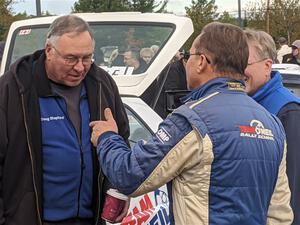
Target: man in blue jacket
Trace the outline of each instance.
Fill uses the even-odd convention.
[[[201,34],[196,38],[190,50],[189,58],[186,65],[188,87],[193,91],[186,97],[186,104],[178,108],[161,123],[156,134],[146,142],[140,141],[130,150],[118,134],[118,128],[109,109],[105,110],[106,121],[95,121],[90,124],[93,130],[92,141],[97,148],[100,164],[111,183],[126,195],[136,196],[157,188],[168,182],[170,202],[170,210],[171,224],[184,225],[199,225],[203,224],[234,225],[292,224],[293,216],[289,203],[290,195],[286,173],[285,154],[285,137],[283,128],[279,120],[247,95],[244,90],[244,73],[248,60],[248,48],[245,33],[238,27],[230,24],[212,23],[204,27]]]
[[[299,149],[300,143],[300,125],[299,121],[300,115],[300,99],[298,98],[289,90],[283,86],[281,74],[278,72],[272,70],[272,64],[276,58],[276,46],[271,36],[263,31],[246,30],[246,34],[248,39],[249,51],[249,56],[248,65],[245,71],[246,81],[246,90],[250,96],[269,111],[280,119],[286,132],[287,144],[287,173],[289,181],[289,185],[291,190],[291,203],[294,213],[294,220],[293,225],[300,225],[300,168],[299,164],[300,158],[300,153]]]
[[[93,225],[105,224],[100,217],[104,200],[103,195],[110,186],[99,168],[99,163],[97,155],[90,140],[91,132],[89,125],[90,121],[101,118],[106,107],[112,108],[114,115],[118,115],[117,122],[121,135],[126,141],[129,135],[128,119],[116,85],[111,76],[92,62],[95,43],[92,31],[86,21],[74,15],[65,15],[55,19],[49,28],[45,48],[34,53],[21,58],[11,65],[9,70],[0,79],[0,225]],[[117,220],[121,221],[127,212],[127,206]]]

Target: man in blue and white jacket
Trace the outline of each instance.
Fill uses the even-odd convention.
[[[300,127],[299,119],[300,117],[300,99],[295,96],[292,92],[283,86],[281,74],[278,72],[272,71],[272,65],[276,58],[276,46],[271,36],[263,31],[246,30],[246,34],[248,39],[249,49],[249,56],[248,65],[245,71],[246,81],[246,92],[256,101],[264,107],[270,112],[278,117],[282,123],[285,130],[287,141],[287,175],[289,180],[289,184],[291,192],[291,206],[294,212],[294,220],[293,225],[300,225],[300,166],[299,162],[300,158],[300,137],[299,139]]]
[[[243,75],[248,59],[248,49],[246,37],[242,30],[235,25],[216,23],[211,23],[204,27],[201,34],[196,38],[191,48],[186,67],[188,87],[193,90],[186,99],[186,104],[177,109],[161,123],[156,134],[145,143],[140,141],[130,150],[118,134],[118,129],[111,114],[109,108],[105,110],[106,121],[94,121],[89,125],[93,128],[92,141],[97,148],[99,159],[104,173],[113,185],[126,195],[137,196],[157,188],[168,182],[170,198],[171,224],[188,225],[214,224],[223,225],[229,224],[234,225],[291,224],[294,216],[289,205],[290,195],[286,173],[285,154],[285,137],[282,125],[278,120],[253,100],[244,92]]]

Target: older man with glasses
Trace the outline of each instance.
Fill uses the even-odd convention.
[[[131,151],[118,133],[118,127],[109,108],[105,110],[105,121],[95,121],[90,124],[93,129],[92,141],[99,152],[99,157],[103,171],[114,185],[126,195],[137,196],[154,189],[168,182],[170,201],[170,210],[171,224],[182,225],[207,225],[211,224],[226,225],[234,225],[291,224],[293,214],[289,204],[290,194],[285,169],[285,136],[280,122],[265,109],[250,98],[244,91],[244,71],[247,65],[248,57],[248,47],[246,37],[242,30],[238,27],[230,24],[210,23],[204,27],[201,33],[194,41],[186,65],[187,83],[192,92],[186,97],[186,104],[178,108],[161,123],[156,134],[146,142],[140,140]]]
[[[246,30],[245,33],[246,33],[249,47],[249,53],[248,65],[245,71],[246,83],[246,90],[249,95],[260,104],[266,108],[270,112],[278,117],[282,123],[286,133],[287,143],[287,174],[289,182],[289,186],[291,191],[291,205],[294,212],[294,220],[293,225],[300,225],[300,153],[299,149],[300,143],[300,119],[300,99],[295,96],[292,92],[283,86],[281,74],[278,72],[272,70],[272,65],[276,58],[276,46],[271,36],[264,31]]]
[[[44,49],[22,58],[12,65],[9,71],[0,78],[0,172],[0,224],[15,225],[85,225],[103,224],[100,216],[103,204],[103,193],[111,186],[102,174],[96,152],[90,141],[91,133],[89,126],[90,121],[103,118],[103,112],[105,108],[110,107],[116,119],[122,139],[127,140],[129,133],[128,119],[116,85],[111,76],[93,63],[93,55],[95,43],[90,27],[85,21],[75,15],[67,15],[58,18],[51,24]],[[121,221],[127,212],[129,202],[115,222]]]

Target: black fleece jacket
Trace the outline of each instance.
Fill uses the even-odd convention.
[[[300,225],[300,191],[299,193],[300,187],[300,162],[298,161],[300,158],[300,105],[296,103],[289,103],[282,108],[277,115],[284,127],[286,133],[287,143],[287,173],[289,181],[289,186],[291,190],[291,205],[294,212],[294,218],[293,225]]]
[[[40,115],[38,98],[41,96],[46,96],[51,93],[51,87],[45,71],[44,62],[45,59],[44,50],[40,50],[31,55],[25,56],[15,62],[5,74],[0,79],[0,225],[42,225],[43,214],[42,169],[42,156],[41,133]],[[87,91],[90,113],[90,121],[97,120],[104,117],[104,109],[107,107],[111,108],[117,123],[120,135],[127,141],[129,134],[129,126],[127,116],[116,85],[111,76],[97,66],[93,64],[84,81]],[[93,206],[94,210],[95,224],[101,224],[99,216],[102,209],[105,178],[101,172],[97,158],[96,151],[92,151],[94,172],[93,177]]]

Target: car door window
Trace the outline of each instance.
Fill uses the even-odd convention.
[[[128,107],[125,106],[126,112],[128,117],[130,129],[130,133],[129,140],[131,147],[140,140],[148,140],[152,135],[152,133],[150,131],[150,130],[144,122],[133,110]]]

